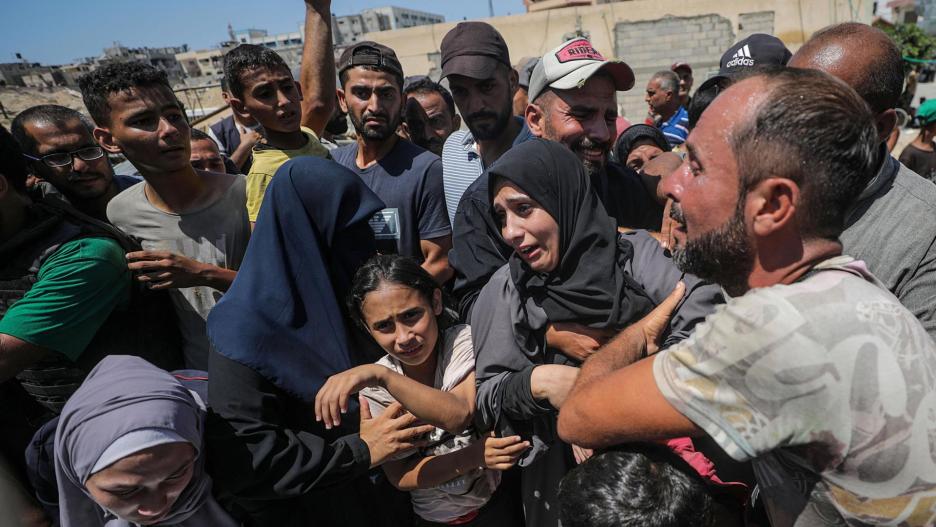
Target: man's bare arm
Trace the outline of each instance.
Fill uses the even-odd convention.
[[[452,235],[447,235],[442,237],[428,240],[420,240],[420,246],[424,259],[422,267],[434,277],[437,283],[443,284],[453,277],[454,271],[448,264],[448,254],[452,247]]]
[[[10,335],[0,333],[0,383],[4,382],[12,378],[22,370],[41,360],[49,352],[46,348],[35,345]]]
[[[335,85],[335,66],[332,42],[331,14],[330,10],[331,0],[305,0],[306,14],[304,29],[304,42],[300,76],[303,98],[301,105],[302,111],[302,125],[312,129],[317,136],[321,135],[332,114],[336,104]]]

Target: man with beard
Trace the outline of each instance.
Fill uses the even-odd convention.
[[[708,434],[735,460],[752,462],[771,525],[932,525],[936,516],[928,501],[936,488],[936,474],[932,471],[934,422],[926,416],[935,397],[936,345],[913,315],[860,262],[842,254],[841,236],[851,205],[873,175],[882,153],[873,113],[853,90],[822,72],[789,68],[757,73],[735,84],[717,97],[689,137],[685,164],[662,182],[683,225],[677,232],[676,258],[683,270],[719,283],[735,298],[705,321],[690,338],[657,353],[659,333],[682,294],[681,286],[654,312],[628,328],[585,363],[559,415],[558,430],[562,439],[591,449],[628,442]]]
[[[427,77],[422,77],[407,84],[403,92],[406,103],[406,124],[412,141],[437,155],[441,156],[445,142],[450,135],[461,127],[461,120],[456,111],[452,95],[446,88]],[[415,137],[422,137],[421,141],[417,141]]]
[[[72,109],[56,105],[38,105],[23,111],[12,122],[10,131],[23,151],[34,174],[42,180],[39,185],[43,194],[57,194],[64,198],[76,209],[98,220],[106,221],[106,206],[112,198],[127,188],[140,182],[140,178],[124,175],[115,175],[111,164],[104,151],[94,140],[92,133],[94,126],[87,117]]]
[[[473,206],[478,199],[485,212],[488,198],[485,178],[478,177],[510,148],[532,137],[522,118],[513,116],[513,99],[518,87],[518,75],[511,65],[507,46],[502,36],[491,25],[481,22],[461,22],[446,35],[441,43],[442,65],[442,77],[447,79],[455,102],[469,130],[451,133],[443,150],[444,182],[446,201],[456,238],[470,236],[478,216]],[[469,268],[471,255],[455,247],[451,258],[470,258],[461,262],[463,270],[456,269],[456,290],[464,272],[471,282],[475,275]],[[467,215],[465,229],[457,226],[456,215]],[[464,195],[467,203],[462,203]]]
[[[402,94],[403,78],[402,68],[393,50],[375,42],[365,41],[346,48],[338,62],[338,73],[342,90],[339,94],[339,103],[343,111],[347,112],[357,133],[356,143],[331,151],[335,160],[358,174],[368,186],[385,203],[385,208],[378,212],[371,221],[381,252],[395,253],[415,258],[442,285],[452,276],[447,255],[452,243],[452,235],[443,192],[441,160],[434,154],[400,138],[396,133],[401,121],[403,102]]]
[[[682,106],[680,95],[680,80],[677,74],[671,71],[666,70],[655,73],[647,83],[645,100],[648,104],[650,114],[655,115],[656,126],[664,133],[670,146],[674,148],[684,143],[688,134],[688,114],[686,108]]]
[[[936,186],[900,163],[886,152],[886,142],[896,123],[896,111],[903,83],[903,66],[899,49],[891,39],[879,29],[861,23],[844,23],[820,30],[790,59],[789,66],[816,69],[833,75],[852,87],[868,104],[876,115],[881,151],[879,165],[873,170],[874,178],[869,181],[851,208],[841,237],[846,252],[866,262],[870,269],[907,308],[916,315],[932,337],[936,340]]]
[[[610,215],[615,218],[621,227],[660,230],[664,206],[656,200],[654,192],[633,169],[609,160],[610,151],[617,136],[615,123],[618,117],[616,92],[630,90],[634,84],[634,76],[630,67],[622,61],[607,61],[585,38],[576,38],[568,41],[543,56],[532,73],[528,94],[531,101],[526,110],[526,121],[532,133],[537,136],[564,144],[581,159],[595,189]]]

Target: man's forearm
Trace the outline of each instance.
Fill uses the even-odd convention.
[[[203,284],[223,292],[227,291],[236,277],[238,272],[212,265],[206,265],[203,275],[206,283]]]
[[[245,163],[250,157],[252,150],[252,146],[247,143],[241,143],[230,156],[231,161],[238,167],[238,169],[243,171]]]
[[[639,360],[646,352],[646,338],[638,323],[630,326],[620,333],[611,341],[585,361],[572,391],[574,393],[584,386],[616,370],[627,366]]]
[[[300,77],[303,94],[302,109],[302,124],[311,129],[320,137],[336,105],[335,84],[335,68],[331,25],[330,0],[306,0],[306,15],[304,29],[304,43]]]
[[[38,362],[48,353],[47,349],[30,343],[13,336],[5,334],[0,334],[0,383],[4,382],[14,377],[24,369]]]
[[[449,266],[447,257],[442,257],[437,259],[424,261],[422,267],[435,279],[438,284],[444,284],[454,276],[454,270]]]

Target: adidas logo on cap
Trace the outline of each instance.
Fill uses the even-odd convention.
[[[725,68],[740,67],[747,67],[754,66],[755,62],[750,53],[749,47],[746,43],[744,46],[737,50],[730,61],[725,66]]]

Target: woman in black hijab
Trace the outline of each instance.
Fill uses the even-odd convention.
[[[359,435],[353,416],[341,423],[346,426],[328,430],[314,420],[314,395],[329,376],[373,359],[353,356],[340,299],[348,292],[355,270],[375,252],[375,241],[367,220],[384,205],[356,175],[332,161],[303,156],[282,165],[269,187],[237,279],[208,317],[208,332],[212,347],[209,364],[209,463],[222,501],[250,525],[394,525],[396,514],[385,495],[378,496],[367,475],[369,469],[411,445],[413,438],[433,428],[429,426],[407,428],[416,419],[408,415],[396,418],[394,408],[386,416],[362,421]],[[401,507],[409,507],[406,495],[400,496]]]
[[[686,284],[687,293],[671,319],[664,346],[684,338],[722,300],[719,288],[680,272],[658,243],[643,230],[621,235],[593,190],[579,158],[561,144],[533,139],[511,149],[488,172],[491,208],[505,241],[515,249],[507,265],[496,272],[480,294],[471,315],[478,384],[476,423],[484,429],[494,429],[502,436],[519,434],[534,445],[519,463],[527,526],[558,525],[556,494],[559,480],[575,464],[570,446],[561,442],[556,435],[556,413],[578,372],[578,363],[547,346],[546,325],[572,321],[598,329],[620,330],[639,319],[670,294],[680,280]]]

